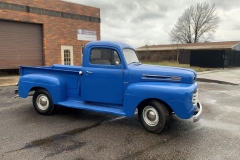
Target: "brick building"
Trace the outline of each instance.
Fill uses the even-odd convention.
[[[75,65],[81,65],[82,48],[87,42],[95,40],[100,40],[100,9],[83,5],[66,2],[58,0],[0,0],[0,70],[5,69],[15,69],[22,65],[34,66],[58,64]]]

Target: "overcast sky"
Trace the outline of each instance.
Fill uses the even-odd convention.
[[[189,6],[196,3],[202,1],[192,0],[169,0],[165,1],[161,0],[64,0],[67,1],[82,4],[95,7],[100,8],[101,14],[101,40],[109,40],[125,42],[130,44],[136,48],[145,45],[146,42],[151,45],[164,44],[170,44],[170,42],[168,34],[173,26],[177,21],[178,17],[181,16],[185,9]],[[214,41],[225,41],[240,40],[240,0],[209,0],[210,3],[215,3],[218,14],[220,18],[220,24],[215,35]]]

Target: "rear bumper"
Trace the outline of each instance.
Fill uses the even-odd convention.
[[[202,115],[202,106],[200,102],[197,102],[197,108],[194,114],[193,118],[193,122],[198,122],[200,119]]]
[[[15,89],[14,93],[15,93],[14,99],[15,98],[19,97],[18,93],[18,89]],[[18,83],[14,84],[17,86],[18,86]]]

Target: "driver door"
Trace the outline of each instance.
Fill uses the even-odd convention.
[[[119,57],[117,50],[110,48],[93,48],[90,53],[88,67],[84,67],[83,71],[81,87],[81,91],[82,99],[83,101],[94,102],[114,104],[122,104],[123,102],[123,66]]]

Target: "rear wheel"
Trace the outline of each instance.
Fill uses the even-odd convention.
[[[140,107],[138,113],[139,118],[142,124],[145,128],[147,130],[150,132],[155,133],[160,133],[163,129],[169,118],[169,112],[166,106],[163,104],[155,100],[152,100],[145,103],[141,106]]]
[[[42,115],[48,115],[52,114],[55,109],[55,107],[52,101],[52,99],[48,91],[44,89],[40,89],[36,90],[33,96],[33,99],[32,99],[34,107],[37,112]]]

